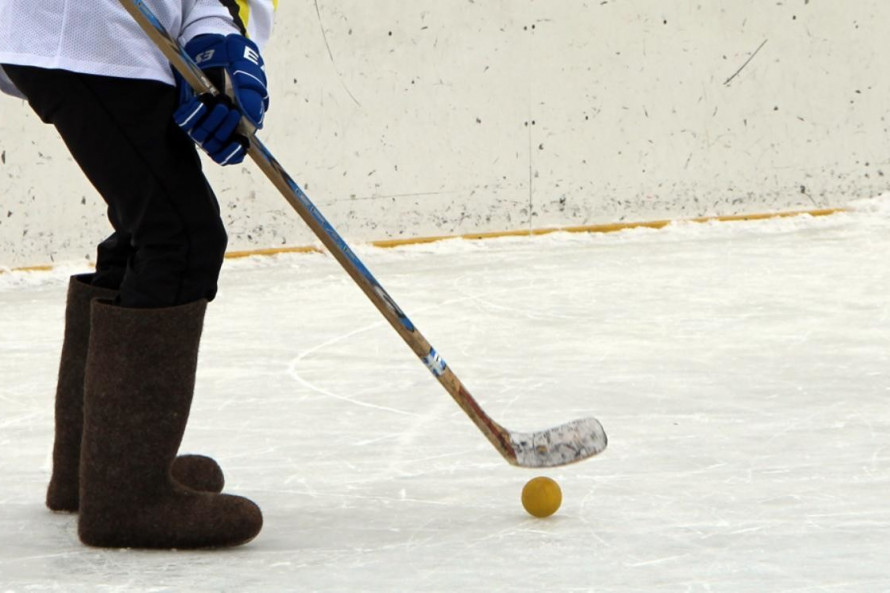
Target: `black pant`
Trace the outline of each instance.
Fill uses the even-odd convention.
[[[201,169],[201,164],[193,142],[171,120],[179,98],[175,88],[158,82],[87,75],[60,70],[3,65],[10,79],[27,97],[32,108],[42,120],[55,126],[77,163],[106,202],[114,233],[99,245],[94,284],[120,290],[118,305],[130,307],[163,307],[214,298],[227,240],[218,203]]]

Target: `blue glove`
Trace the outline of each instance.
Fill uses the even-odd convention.
[[[264,63],[257,47],[252,41],[241,35],[233,34],[226,36],[215,34],[199,35],[187,43],[184,49],[195,61],[198,66],[213,80],[216,78],[224,81],[216,87],[223,93],[227,93],[223,70],[231,82],[231,98],[257,129],[262,128],[265,113],[269,106],[269,101]]]
[[[216,162],[221,165],[240,164],[244,159],[249,140],[237,131],[242,115],[224,96],[212,97],[206,95],[194,96],[186,102],[181,104],[174,114],[174,121]]]
[[[218,163],[223,165],[241,163],[245,157],[248,140],[236,131],[243,113],[257,129],[262,127],[264,116],[269,104],[263,61],[255,44],[243,36],[234,34],[226,36],[211,34],[196,37],[185,46],[185,50],[196,62],[219,90],[230,94],[213,97],[196,95],[188,84],[179,78],[180,106],[174,114],[175,122]]]

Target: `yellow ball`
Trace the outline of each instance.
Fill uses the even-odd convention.
[[[523,488],[521,497],[522,505],[528,513],[536,517],[541,518],[548,517],[558,510],[562,501],[562,495],[561,490],[557,482],[550,478],[541,476],[543,477],[536,477],[527,482]]]

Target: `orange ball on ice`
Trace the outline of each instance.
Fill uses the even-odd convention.
[[[536,477],[528,481],[523,488],[521,497],[522,505],[528,513],[538,518],[542,518],[550,516],[558,510],[562,501],[562,495],[561,490],[557,482],[550,478],[541,476],[542,477]]]

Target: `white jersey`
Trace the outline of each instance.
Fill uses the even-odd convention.
[[[154,80],[174,84],[174,78],[168,61],[117,0],[0,0],[0,63],[31,66],[116,77]],[[168,31],[183,44],[200,34],[213,33],[227,34],[239,32],[248,35],[261,49],[271,33],[273,13],[278,0],[143,0]],[[0,91],[21,96],[5,76],[0,67]]]

